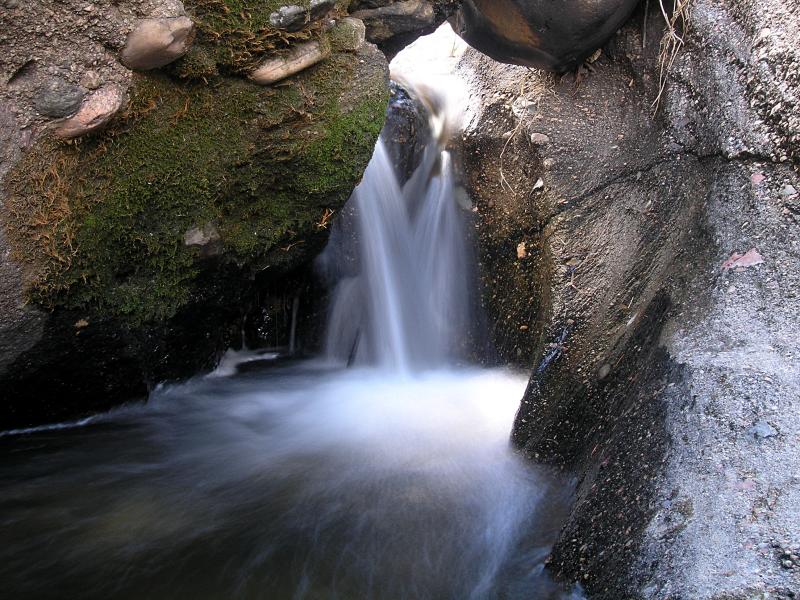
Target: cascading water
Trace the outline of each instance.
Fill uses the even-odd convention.
[[[470,331],[474,263],[465,218],[455,200],[452,162],[449,153],[439,145],[447,125],[446,116],[437,115],[434,139],[425,150],[421,163],[403,187],[399,183],[383,141],[379,141],[372,159],[347,208],[353,211],[356,228],[354,243],[346,232],[337,229],[319,262],[333,279],[342,269],[338,261],[347,260],[354,244],[359,270],[340,279],[332,295],[326,350],[329,357],[405,371],[451,364],[463,350],[466,332]]]
[[[413,599],[567,598],[546,576],[544,562],[568,503],[568,485],[520,460],[509,448],[508,433],[526,378],[503,371],[452,366],[463,357],[467,333],[476,317],[470,309],[474,275],[464,213],[454,200],[451,158],[434,141],[410,181],[400,186],[381,142],[359,188],[320,263],[336,283],[330,314],[327,352],[341,364],[317,360],[237,373],[229,362],[215,375],[157,389],[147,404],[126,407],[64,429],[0,435],[0,575],[5,593],[12,598]]]

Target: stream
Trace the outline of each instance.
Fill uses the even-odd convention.
[[[129,405],[78,423],[0,434],[0,581],[8,598],[387,599],[559,599],[580,597],[579,592],[564,591],[549,579],[544,564],[571,502],[572,482],[520,458],[509,445],[509,430],[527,382],[526,374],[469,365],[469,334],[477,321],[474,251],[467,235],[468,211],[456,203],[451,158],[434,139],[409,182],[397,181],[382,141],[318,263],[332,290],[324,355],[312,360],[288,360],[273,354],[229,353],[219,370],[184,383],[159,386],[146,403]]]

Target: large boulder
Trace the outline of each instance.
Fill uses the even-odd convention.
[[[564,0],[557,2],[550,0],[464,0],[458,12],[451,20],[455,29],[470,45],[498,61],[560,72],[576,67],[609,39],[629,17],[640,0]]]
[[[798,3],[695,0],[684,41],[657,106],[664,22],[659,11],[639,12],[580,77],[557,77],[499,63],[470,51],[459,68],[470,89],[469,121],[460,150],[470,190],[476,201],[486,304],[500,356],[534,371],[512,431],[514,443],[531,458],[567,469],[577,476],[576,501],[551,558],[550,569],[561,578],[580,582],[592,598],[792,598],[798,589],[797,548],[800,543],[800,442],[799,313],[800,231],[798,224],[797,53]]]
[[[0,429],[83,415],[133,397],[143,397],[157,381],[188,375],[211,366],[228,343],[240,340],[243,320],[262,343],[281,344],[287,340],[280,320],[306,280],[300,273],[325,243],[330,215],[342,206],[361,177],[382,126],[389,93],[386,58],[372,45],[331,50],[325,60],[270,87],[252,83],[245,75],[266,59],[291,53],[294,46],[315,41],[330,48],[328,26],[310,19],[302,30],[278,33],[268,22],[279,4],[267,2],[245,15],[223,3],[187,2],[185,10],[198,29],[190,52],[164,69],[135,75],[106,52],[93,66],[91,79],[77,67],[65,79],[95,83],[75,115],[63,121],[51,121],[36,109],[37,90],[65,60],[84,66],[102,37],[83,12],[42,0],[37,11],[2,12],[4,40],[13,51],[0,60],[12,83],[0,89],[1,184],[0,206],[0,399]],[[119,23],[108,20],[102,44],[124,48],[126,33],[145,17],[169,18],[179,7],[155,13],[149,3],[130,2],[112,13],[125,16]],[[47,48],[27,32],[31,13],[52,29]]]

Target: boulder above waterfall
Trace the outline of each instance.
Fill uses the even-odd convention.
[[[473,47],[499,61],[561,72],[576,66],[610,38],[624,24],[640,0],[564,0],[556,3],[551,0],[465,0],[458,12],[451,20],[455,31]]]

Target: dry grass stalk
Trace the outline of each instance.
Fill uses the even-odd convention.
[[[666,30],[660,44],[659,61],[659,90],[653,105],[656,112],[658,109],[665,90],[669,74],[678,55],[685,42],[684,37],[687,31],[692,0],[674,0],[674,5],[670,15],[664,5],[664,0],[658,0],[659,6],[666,23]]]

